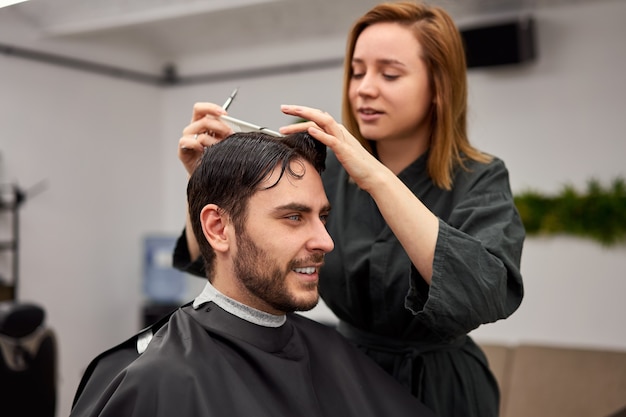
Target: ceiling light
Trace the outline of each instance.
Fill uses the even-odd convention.
[[[0,0],[0,8],[1,8],[15,4],[24,2],[29,0]]]

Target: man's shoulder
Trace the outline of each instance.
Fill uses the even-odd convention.
[[[189,394],[199,389],[194,377],[193,361],[180,359],[187,354],[185,342],[188,338],[185,326],[195,326],[189,318],[179,309],[167,315],[157,323],[143,330],[129,339],[97,356],[91,363],[83,376],[73,402],[71,416],[96,416],[104,406],[113,415],[127,415],[128,407],[139,407],[145,415],[163,416],[168,415],[197,415],[190,410],[197,404],[192,401],[181,402],[177,400],[188,395],[195,399],[202,396]],[[165,400],[157,404],[156,399]]]
[[[170,322],[173,318],[184,319],[184,315],[178,310],[174,310],[154,323],[123,342],[97,355],[89,364],[82,377],[74,399],[75,404],[83,393],[91,387],[105,387],[120,374],[149,372],[155,362],[161,361],[164,366],[168,363],[166,357],[161,355],[148,354],[148,351],[155,350],[162,340],[162,334],[168,334],[180,335],[179,331],[170,332]],[[144,365],[144,361],[149,362],[149,366]]]

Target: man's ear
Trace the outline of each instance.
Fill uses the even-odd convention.
[[[218,252],[223,252],[227,251],[231,243],[228,234],[229,220],[227,215],[215,204],[208,204],[202,209],[200,217],[204,236],[213,249]]]

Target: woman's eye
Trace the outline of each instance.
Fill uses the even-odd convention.
[[[385,74],[383,74],[383,77],[388,80],[392,81],[398,79],[399,77],[399,75]]]

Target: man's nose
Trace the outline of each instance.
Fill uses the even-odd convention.
[[[309,242],[309,249],[313,251],[320,251],[324,253],[328,253],[334,249],[334,243],[326,228],[325,224],[321,221],[316,223],[314,228],[312,232],[312,237]]]

